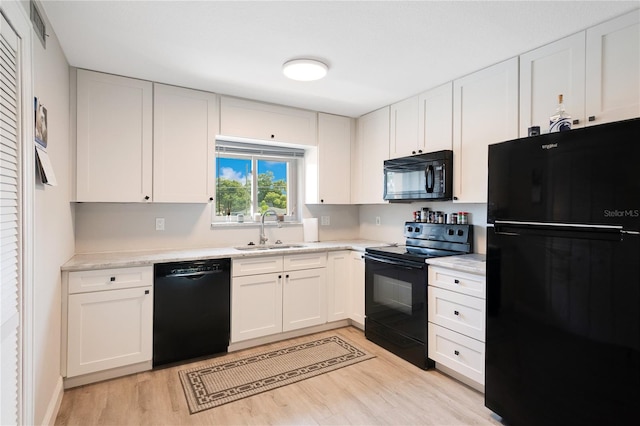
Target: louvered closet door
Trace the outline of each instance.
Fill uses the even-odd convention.
[[[1,244],[0,297],[1,343],[0,363],[0,380],[1,388],[0,425],[18,424],[19,357],[20,353],[19,338],[20,320],[19,309],[19,236],[20,230],[19,187],[19,160],[18,156],[19,126],[18,76],[17,61],[18,38],[3,16],[0,15],[0,188],[0,238]]]

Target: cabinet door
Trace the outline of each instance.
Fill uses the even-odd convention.
[[[426,152],[432,152],[452,149],[453,129],[453,83],[451,82],[423,93],[419,97],[419,105],[418,148]]]
[[[389,152],[389,158],[395,158],[413,155],[423,152],[422,147],[418,147],[418,138],[419,96],[414,97],[401,101],[390,106],[390,129]]]
[[[563,93],[563,101],[567,112],[574,121],[573,128],[582,127],[584,123],[585,79],[585,33],[581,32],[520,55],[520,137],[526,137],[530,126],[540,126],[541,133],[547,133],[549,129],[549,117],[555,113],[558,105],[558,95]]]
[[[237,342],[282,332],[282,287],[283,273],[276,273],[236,277],[232,278],[231,334],[231,342]]]
[[[317,116],[315,112],[246,100],[222,96],[221,101],[220,127],[221,125],[221,135],[263,140],[284,142],[295,144],[313,146],[317,146]]]
[[[342,320],[349,317],[349,297],[351,257],[351,251],[328,252],[327,273],[327,280],[326,284],[327,290],[327,322]]]
[[[454,200],[460,202],[487,203],[488,145],[517,138],[518,134],[518,58],[513,58],[454,81],[454,128],[453,132],[454,170]]]
[[[351,118],[320,113],[318,117],[318,141],[317,172],[308,177],[307,188],[307,203],[342,204],[349,204],[351,191],[351,148],[352,122]]]
[[[288,331],[326,323],[327,317],[326,294],[326,268],[319,268],[296,271],[289,271],[285,272],[282,294],[282,331]]]
[[[587,30],[586,77],[586,108],[587,124],[599,124],[632,118],[640,116],[640,10],[636,10],[630,13]]]
[[[77,70],[77,154],[76,201],[117,202],[142,202],[150,200],[152,195],[152,102],[153,88],[151,82],[82,70]]]
[[[350,319],[360,325],[361,328],[364,328],[365,309],[365,266],[364,255],[363,253],[354,251],[351,254],[349,297],[349,315]]]
[[[70,295],[68,301],[68,322],[67,377],[71,377],[152,360],[153,286],[137,288],[74,294]]]
[[[218,132],[218,111],[217,98],[215,94],[159,84],[154,84],[154,98],[153,199],[157,202],[173,202],[206,203],[214,193],[214,179],[215,137]]]
[[[360,163],[358,169],[360,175],[355,178],[359,180],[356,186],[355,204],[379,204],[384,203],[383,196],[384,179],[383,166],[384,160],[388,159],[389,149],[389,106],[381,109],[365,115],[358,119],[357,151],[358,157],[354,160]]]

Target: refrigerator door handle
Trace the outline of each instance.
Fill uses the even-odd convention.
[[[543,227],[549,229],[567,228],[579,230],[610,231],[618,231],[623,232],[623,227],[618,225],[595,225],[583,224],[567,223],[545,222],[510,221],[495,220],[495,225],[504,225],[530,228]]]

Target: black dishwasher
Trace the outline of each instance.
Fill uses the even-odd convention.
[[[208,260],[155,264],[153,339],[153,367],[210,355],[227,352],[230,336],[230,276],[231,262],[229,258]]]

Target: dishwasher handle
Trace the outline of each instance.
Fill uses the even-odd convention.
[[[180,273],[170,274],[164,275],[164,277],[171,278],[175,277],[188,278],[197,278],[202,277],[208,275],[216,274],[224,272],[223,270],[214,270],[210,271],[203,271],[187,273]]]

